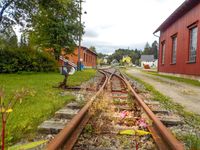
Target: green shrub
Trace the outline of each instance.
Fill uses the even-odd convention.
[[[30,72],[47,72],[54,71],[58,68],[56,68],[57,64],[55,59],[48,54],[49,53],[37,51],[26,48],[22,48],[20,49],[18,48],[14,50],[8,50],[0,49],[0,73],[12,73],[25,71]]]

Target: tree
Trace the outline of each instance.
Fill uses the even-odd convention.
[[[109,55],[101,53],[100,53],[97,54],[98,58],[100,58],[101,59]]]
[[[43,0],[38,3],[39,7],[36,14],[32,16],[32,24],[33,30],[31,30],[30,35],[29,41],[32,45],[36,45],[40,48],[42,49],[47,48],[53,48],[55,53],[56,58],[58,59],[60,54],[61,48],[63,48],[68,47],[70,51],[67,52],[69,53],[73,51],[81,31],[81,34],[83,34],[83,27],[82,23],[81,26],[78,19],[80,13],[79,10],[79,6],[77,2],[69,0]]]
[[[89,49],[96,53],[96,49],[95,46],[90,46],[90,48]]]
[[[131,59],[129,56],[124,56],[122,59],[123,64],[128,65],[130,65],[132,60]]]
[[[14,31],[12,27],[8,27],[10,28],[6,28],[3,35],[3,33],[0,33],[0,48],[5,49],[14,49],[18,47],[17,38],[17,36]]]
[[[145,47],[143,53],[145,55],[151,55],[151,53],[152,55],[151,48],[148,42],[145,44]]]
[[[128,56],[130,57],[133,64],[137,61],[135,60],[139,60],[141,55],[141,50],[136,50],[138,49],[133,50],[125,49],[119,49],[117,50],[113,53],[113,54],[108,57],[108,63],[112,62],[113,59],[114,61],[114,59],[118,61],[119,62],[121,61],[124,56]]]
[[[151,49],[153,50],[151,50],[153,54],[155,59],[158,59],[158,42],[156,41],[155,40],[152,44]]]
[[[30,16],[33,12],[34,9],[32,9],[38,5],[35,5],[36,0],[1,0],[0,3],[0,32],[4,32],[5,29],[14,25],[19,25],[24,26],[22,25],[28,24]]]

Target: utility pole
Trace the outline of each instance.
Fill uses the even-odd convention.
[[[78,51],[78,55],[77,70],[80,71],[81,71],[81,64],[80,57],[81,47],[82,33],[80,29],[79,34],[79,42]],[[79,12],[80,10],[79,17],[79,24],[81,28],[82,22],[82,2],[84,1],[80,0],[79,1]]]

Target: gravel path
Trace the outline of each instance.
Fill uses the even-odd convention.
[[[137,69],[130,69],[126,71],[126,72],[136,77],[141,79],[145,82],[153,86],[160,92],[165,95],[170,97],[173,101],[178,103],[184,106],[188,111],[200,114],[200,88],[195,86],[190,85],[185,83],[179,82],[162,77],[156,76],[151,75],[144,73]]]

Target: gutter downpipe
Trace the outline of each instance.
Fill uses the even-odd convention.
[[[159,42],[158,45],[159,43],[158,52],[158,56],[157,54],[158,57],[158,61],[160,57],[160,52],[159,54],[160,50],[160,36],[156,35],[157,32],[154,32],[153,35],[158,38],[159,38]],[[158,62],[158,66],[157,70],[159,73],[159,60]]]

